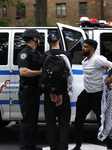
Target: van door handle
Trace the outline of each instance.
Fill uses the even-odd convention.
[[[13,105],[13,98],[10,98],[10,105]]]
[[[14,72],[13,71],[12,67],[10,70],[10,73]]]

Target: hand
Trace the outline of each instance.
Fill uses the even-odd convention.
[[[112,90],[112,84],[109,84],[108,87],[111,92]]]
[[[62,104],[62,95],[59,95],[57,96],[56,107]]]
[[[62,95],[52,94],[50,94],[51,101],[56,103],[56,107],[62,104]]]
[[[57,100],[57,95],[55,94],[50,94],[50,97],[52,102],[56,102]]]
[[[112,76],[108,77],[108,75],[105,79],[105,82],[109,90],[112,91]]]
[[[104,70],[108,71],[109,68],[106,66],[102,67],[104,68]]]

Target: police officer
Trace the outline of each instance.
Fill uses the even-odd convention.
[[[20,76],[20,83],[19,94],[18,92],[19,97],[20,107],[23,118],[21,122],[20,131],[20,140],[19,147],[20,145],[20,150],[41,150],[41,148],[39,148],[34,145],[34,141],[36,130],[37,123],[38,119],[39,105],[40,99],[40,95],[38,90],[38,86],[39,78],[41,74],[41,70],[42,71],[39,65],[39,63],[40,55],[36,49],[38,44],[39,44],[39,34],[37,30],[35,29],[29,28],[28,30],[27,28],[23,34],[23,38],[26,42],[26,47],[22,49],[18,55],[18,57],[17,59]]]

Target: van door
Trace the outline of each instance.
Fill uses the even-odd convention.
[[[72,110],[71,115],[71,121],[74,121],[75,109],[77,97],[79,94],[83,89],[83,74],[82,67],[81,63],[84,58],[83,59],[82,52],[82,46],[83,42],[86,38],[86,36],[83,30],[78,27],[73,27],[71,26],[58,23],[57,24],[57,25],[59,29],[61,40],[63,45],[62,46],[66,52],[67,51],[68,51],[72,53],[72,70],[74,77],[74,85],[73,83],[74,88],[72,89],[74,89],[73,96],[71,98],[71,106]]]
[[[12,32],[12,43],[11,60],[11,71],[12,75],[10,77],[10,91],[11,89],[10,95],[11,103],[10,107],[11,119],[14,120],[20,120],[22,118],[20,110],[18,97],[19,81],[19,73],[17,63],[17,56],[19,52],[23,49],[23,46],[24,48],[26,44],[25,42],[22,38],[22,35],[25,30],[23,27],[22,29],[16,28],[18,29],[13,29]],[[45,48],[47,48],[47,44],[46,46],[47,40],[47,30],[45,29],[37,29],[39,32],[41,36],[40,41],[40,46],[38,47],[40,55],[41,54],[45,51]],[[44,111],[43,107],[44,103],[43,101],[43,97],[42,95],[40,102],[40,109],[39,116],[40,120],[43,120],[44,116]]]
[[[9,107],[10,103],[9,94],[9,85],[10,81],[9,77],[10,73],[10,53],[11,37],[11,33],[10,29],[2,28],[0,28],[0,117],[2,117],[2,120],[8,120],[10,118]]]

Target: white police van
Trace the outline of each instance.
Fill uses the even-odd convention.
[[[72,69],[74,77],[74,92],[72,97],[71,98],[71,111],[72,109],[71,118],[71,122],[73,122],[75,117],[75,113],[76,103],[77,97],[79,94],[83,89],[83,72],[81,63],[83,59],[84,59],[82,55],[81,48],[82,45],[84,40],[88,37],[97,41],[98,42],[98,46],[96,52],[96,53],[100,55],[101,54],[105,56],[108,60],[112,61],[112,28],[96,27],[74,27],[59,23],[57,23],[57,27],[36,27],[36,28],[40,33],[41,37],[40,40],[40,45],[38,48],[40,52],[40,53],[44,53],[45,51],[49,50],[49,45],[47,42],[47,37],[49,32],[56,32],[59,34],[61,41],[60,47],[66,51],[70,51],[71,52],[73,57],[72,62]],[[19,75],[17,63],[16,59],[19,52],[25,45],[25,43],[22,38],[22,33],[25,31],[26,27],[0,27],[0,127],[2,127],[6,125],[9,121],[18,121],[22,118],[19,106],[18,94],[19,84]],[[44,115],[43,107],[44,105],[44,101],[43,96],[41,96],[40,105],[39,119],[40,121],[45,120]],[[95,116],[94,113],[90,113],[87,118],[89,120],[94,120]]]

